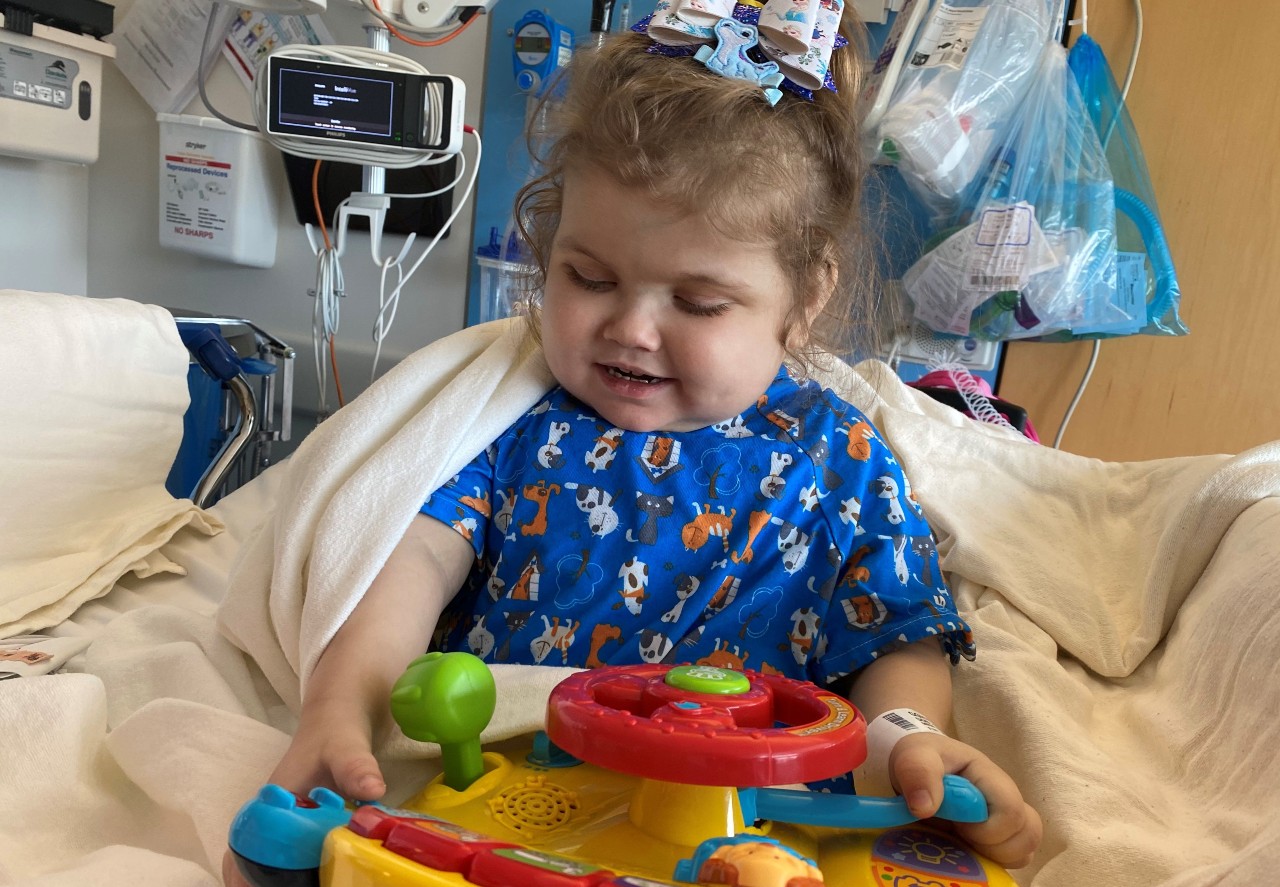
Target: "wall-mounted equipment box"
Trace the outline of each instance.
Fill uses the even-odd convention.
[[[20,13],[12,8],[0,15],[0,155],[88,164],[97,161],[102,103],[102,59],[115,57],[115,47],[93,37],[34,22],[27,18],[17,30],[13,29]]]

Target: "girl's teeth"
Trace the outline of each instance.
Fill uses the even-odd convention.
[[[649,384],[659,381],[658,378],[641,374],[632,374],[614,367],[609,367],[610,374],[618,378],[633,381],[641,382]]]

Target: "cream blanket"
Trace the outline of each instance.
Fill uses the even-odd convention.
[[[978,638],[979,659],[956,670],[957,733],[1008,768],[1046,819],[1047,837],[1038,859],[1018,880],[1043,887],[1086,885],[1253,885],[1271,882],[1280,864],[1280,771],[1270,759],[1280,740],[1280,683],[1274,650],[1280,645],[1280,620],[1271,614],[1280,596],[1280,444],[1242,454],[1111,465],[1041,448],[976,424],[908,389],[876,364],[835,367],[825,382],[866,410],[897,452],[939,535],[943,564]],[[86,671],[19,688],[25,719],[0,695],[21,760],[0,779],[0,804],[49,798],[28,820],[0,831],[0,864],[17,877],[49,872],[24,884],[211,884],[231,814],[282,753],[305,678],[428,490],[449,476],[537,398],[550,382],[543,362],[510,325],[501,323],[465,331],[422,350],[310,436],[289,463],[267,474],[276,508],[256,531],[231,509],[219,513],[232,530],[215,540],[179,539],[185,557],[238,533],[239,559],[217,623],[249,656],[231,647],[200,608],[146,607],[117,618],[89,650]],[[490,738],[529,729],[541,722],[543,699],[561,669],[508,666],[498,672],[501,706]],[[393,781],[408,791],[425,772],[412,758],[421,751],[402,739],[384,751]]]
[[[121,576],[183,570],[159,551],[180,528],[191,525],[210,535],[222,529],[187,499],[174,499],[163,486],[183,435],[183,415],[189,400],[187,381],[189,358],[170,315],[160,307],[119,299],[102,300],[62,294],[0,290],[0,531],[0,637],[24,634],[58,624],[84,603],[108,592]]]

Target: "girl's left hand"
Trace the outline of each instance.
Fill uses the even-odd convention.
[[[890,756],[889,767],[893,787],[903,796],[913,814],[923,819],[934,816],[943,798],[942,776],[953,773],[969,780],[987,797],[989,818],[982,823],[953,823],[956,833],[977,851],[1007,868],[1016,869],[1030,864],[1043,836],[1043,824],[1039,815],[1023,798],[1013,779],[985,755],[965,743],[944,735],[921,733],[905,737],[897,743]]]

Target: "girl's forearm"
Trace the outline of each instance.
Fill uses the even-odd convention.
[[[944,729],[950,722],[952,706],[951,667],[935,639],[926,639],[884,655],[865,667],[857,676],[851,686],[849,698],[868,720],[894,708],[912,708]]]
[[[473,557],[469,544],[448,526],[421,515],[411,525],[359,603],[323,652],[308,682],[303,702],[303,718],[324,718],[339,713],[365,717],[377,727],[387,711],[391,687],[411,660],[426,650],[440,615],[463,581]]]

